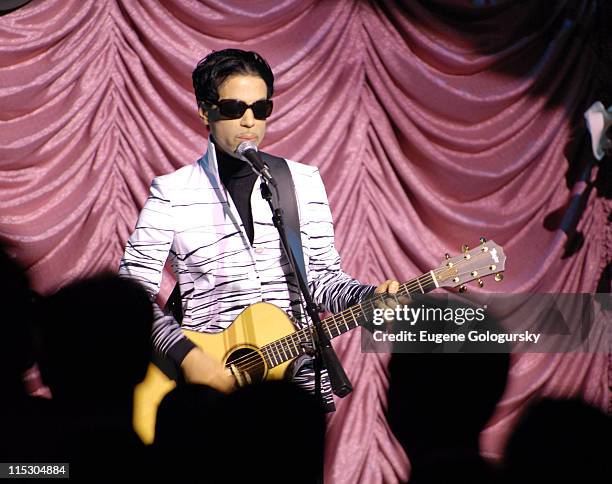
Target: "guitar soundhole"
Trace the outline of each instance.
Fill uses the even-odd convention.
[[[266,368],[265,363],[260,353],[251,348],[240,348],[233,351],[229,356],[226,362],[226,366],[228,367],[233,364],[245,379],[247,383],[254,383],[262,381],[265,377],[266,373]]]

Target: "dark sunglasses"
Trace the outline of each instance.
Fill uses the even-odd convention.
[[[249,105],[240,100],[228,99],[217,101],[216,105],[220,114],[227,119],[238,119],[243,116],[247,109],[251,109],[255,118],[259,120],[264,120],[271,115],[273,108],[273,104],[272,100],[259,100]]]

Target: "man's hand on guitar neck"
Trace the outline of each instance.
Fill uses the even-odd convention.
[[[382,310],[391,309],[395,311],[396,307],[409,304],[411,300],[408,296],[403,295],[401,296],[396,296],[384,298],[382,301],[378,301],[375,303],[376,307]],[[387,280],[380,284],[374,291],[375,295],[388,293],[386,294],[393,295],[399,291],[400,284],[397,280]],[[389,326],[395,321],[395,318],[386,320],[386,325]]]
[[[181,366],[185,379],[188,383],[199,384],[203,384],[225,393],[229,393],[236,388],[236,381],[229,370],[222,364],[204,352],[200,348],[196,347],[189,352],[182,361]]]

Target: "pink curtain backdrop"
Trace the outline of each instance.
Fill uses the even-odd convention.
[[[390,277],[406,280],[439,265],[445,252],[456,253],[462,243],[476,245],[481,234],[504,246],[509,260],[503,283],[486,282],[485,290],[497,292],[593,292],[610,255],[610,202],[591,189],[577,229],[584,235],[583,247],[563,258],[567,236],[559,225],[571,197],[586,187],[565,175],[588,159],[580,116],[593,100],[593,60],[585,46],[593,4],[588,0],[547,2],[500,0],[496,2],[457,0],[386,2],[362,1],[238,0],[36,0],[0,19],[0,236],[11,241],[17,258],[27,266],[36,289],[45,293],[71,281],[107,269],[116,270],[126,241],[145,200],[151,179],[193,162],[205,148],[206,132],[197,117],[190,75],[197,61],[210,51],[230,47],[256,50],[268,59],[276,75],[275,108],[263,146],[269,152],[320,167],[328,192],[336,224],[336,240],[347,272],[371,284]],[[326,481],[336,483],[401,481],[409,475],[409,462],[388,428],[385,418],[387,356],[361,353],[359,333],[347,333],[335,344],[356,389],[329,420]],[[579,396],[606,410],[610,405],[610,366],[607,354],[516,355],[506,393],[482,437],[483,454],[498,458],[513,424],[530,401],[541,396]],[[596,166],[587,177],[587,182],[596,177]]]

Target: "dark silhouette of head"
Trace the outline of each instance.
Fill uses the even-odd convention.
[[[612,472],[611,457],[612,449],[610,442],[612,434],[612,419],[600,410],[578,399],[568,399],[564,400],[544,399],[530,407],[519,422],[507,445],[505,457],[506,472],[509,477],[509,482],[534,483],[550,482],[561,483],[606,482]]]
[[[388,408],[388,420],[395,435],[406,449],[409,456],[444,447],[449,448],[478,449],[478,435],[490,418],[505,388],[509,366],[509,354],[394,354],[389,365],[390,382]]]
[[[33,365],[35,355],[33,342],[32,311],[36,296],[30,289],[25,272],[15,260],[9,256],[4,247],[0,247],[0,303],[2,307],[2,315],[0,319],[0,334],[2,334],[2,348],[0,352],[0,385],[2,389],[0,399],[0,460],[8,462],[42,462],[48,459],[57,461],[56,444],[55,438],[58,428],[51,416],[51,404],[48,400],[29,396],[23,382],[24,372]]]
[[[0,301],[3,312],[0,325],[3,343],[0,353],[0,383],[4,389],[3,394],[9,396],[16,396],[26,394],[22,382],[22,375],[34,362],[31,336],[32,300],[33,296],[26,273],[16,261],[9,256],[4,245],[0,245],[0,272],[2,276],[0,280]]]
[[[150,357],[153,310],[148,294],[138,283],[109,274],[102,274],[67,286],[42,301],[37,312],[41,334],[41,370],[44,382],[51,388],[57,421],[63,426],[57,445],[62,458],[71,464],[71,478],[81,482],[110,482],[115,476],[118,468],[125,469],[127,479],[132,480],[147,473],[145,447],[132,429],[133,392],[135,385],[144,378]]]
[[[250,479],[255,471],[262,474],[267,482],[314,482],[322,476],[325,428],[325,417],[321,406],[312,395],[306,393],[289,381],[270,381],[242,388],[228,396],[218,419],[222,432],[217,441],[215,456],[220,464],[218,469],[225,469],[226,473],[219,476],[225,482],[243,482]],[[240,465],[236,465],[236,455],[240,455],[239,460]]]
[[[496,471],[479,456],[479,435],[491,416],[505,388],[510,359],[508,354],[393,354],[389,367],[390,381],[389,385],[387,417],[392,431],[406,451],[412,466],[411,483],[466,482],[491,484],[496,481]]]
[[[416,343],[415,349],[421,353],[394,353],[389,364],[388,420],[393,432],[404,447],[413,465],[422,457],[435,451],[446,450],[479,454],[479,434],[490,418],[505,388],[510,364],[510,354],[495,354],[479,353],[479,343],[470,342],[466,341],[459,349],[462,353],[442,353],[442,345],[435,343]],[[441,298],[428,298],[412,303],[425,307],[424,311],[434,310],[462,309],[464,315],[468,302],[462,303]],[[444,333],[468,331],[463,324],[458,325],[442,319],[417,323],[417,330],[426,329],[430,332],[444,328]],[[500,327],[494,318],[487,314],[485,320],[477,322],[479,327],[496,330]],[[421,326],[427,323],[427,328]]]
[[[219,436],[223,429],[223,423],[219,418],[220,410],[225,402],[225,394],[206,386],[193,384],[181,384],[166,395],[158,406],[155,433],[155,441],[151,448],[154,456],[153,463],[156,475],[162,480],[170,482],[200,482],[204,475],[208,476],[208,468],[219,465],[212,457],[218,444]],[[205,473],[202,468],[202,457],[210,460]]]
[[[181,384],[168,393],[162,400],[158,408],[155,430],[155,445],[170,448],[175,448],[181,453],[185,452],[186,443],[194,436],[201,442],[197,452],[201,453],[202,436],[207,435],[212,427],[212,421],[217,419],[213,416],[219,411],[218,407],[223,404],[224,394],[208,386],[195,384]],[[185,443],[179,447],[175,446],[177,442]]]
[[[44,381],[51,387],[54,398],[62,403],[71,403],[77,406],[85,402],[89,409],[93,406],[104,407],[113,406],[113,401],[125,401],[130,399],[134,386],[143,379],[150,359],[151,333],[153,314],[151,302],[145,290],[135,282],[109,274],[104,274],[69,285],[43,301],[39,311],[42,329],[43,358],[41,364]]]

